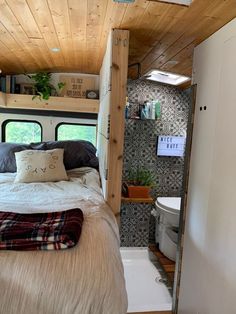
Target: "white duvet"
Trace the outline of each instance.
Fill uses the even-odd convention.
[[[104,201],[101,193],[98,172],[91,168],[81,168],[67,171],[71,181],[52,183],[34,183],[26,184],[20,183],[14,184],[15,174],[8,173],[0,174],[0,210],[24,213],[37,212],[44,212],[65,210],[77,207],[81,208],[84,214],[84,220],[81,237],[78,245],[71,249],[60,251],[45,252],[35,251],[28,252],[12,251],[0,251],[0,314],[125,314],[127,310],[127,298],[122,263],[119,250],[119,239],[118,228],[114,216]]]

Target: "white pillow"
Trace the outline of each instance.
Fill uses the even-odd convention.
[[[20,152],[16,152],[15,154],[17,170],[17,174],[14,182],[22,182],[26,183],[35,182],[53,182],[58,181],[69,180],[63,163],[63,159],[64,149],[54,149],[52,150],[43,151],[39,150],[25,150]]]

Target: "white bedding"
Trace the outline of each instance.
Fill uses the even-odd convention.
[[[34,252],[0,251],[0,313],[15,314],[125,314],[127,310],[127,298],[122,263],[119,250],[119,239],[118,228],[114,216],[104,201],[101,193],[98,172],[91,168],[81,168],[68,171],[70,182],[17,184],[13,183],[15,175],[10,173],[0,174],[0,210],[24,213],[35,212],[44,212],[64,210],[77,207],[81,208],[84,214],[84,220],[81,237],[79,243],[75,248],[63,251],[43,252]]]

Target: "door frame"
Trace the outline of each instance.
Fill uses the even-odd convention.
[[[184,241],[185,222],[187,206],[188,188],[191,157],[192,143],[194,120],[196,101],[197,85],[193,85],[189,88],[190,98],[191,98],[189,114],[187,130],[186,146],[186,150],[184,164],[184,173],[182,189],[181,207],[180,214],[180,220],[178,236],[177,251],[176,261],[174,282],[172,304],[172,310],[174,314],[178,314],[178,306],[180,285],[182,265],[182,261]]]

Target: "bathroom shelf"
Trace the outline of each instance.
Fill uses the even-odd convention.
[[[125,118],[125,120],[141,121],[158,121],[158,119],[147,119],[133,118]]]
[[[154,202],[153,198],[135,198],[121,197],[121,202],[126,203],[150,203],[150,204],[154,203]]]

